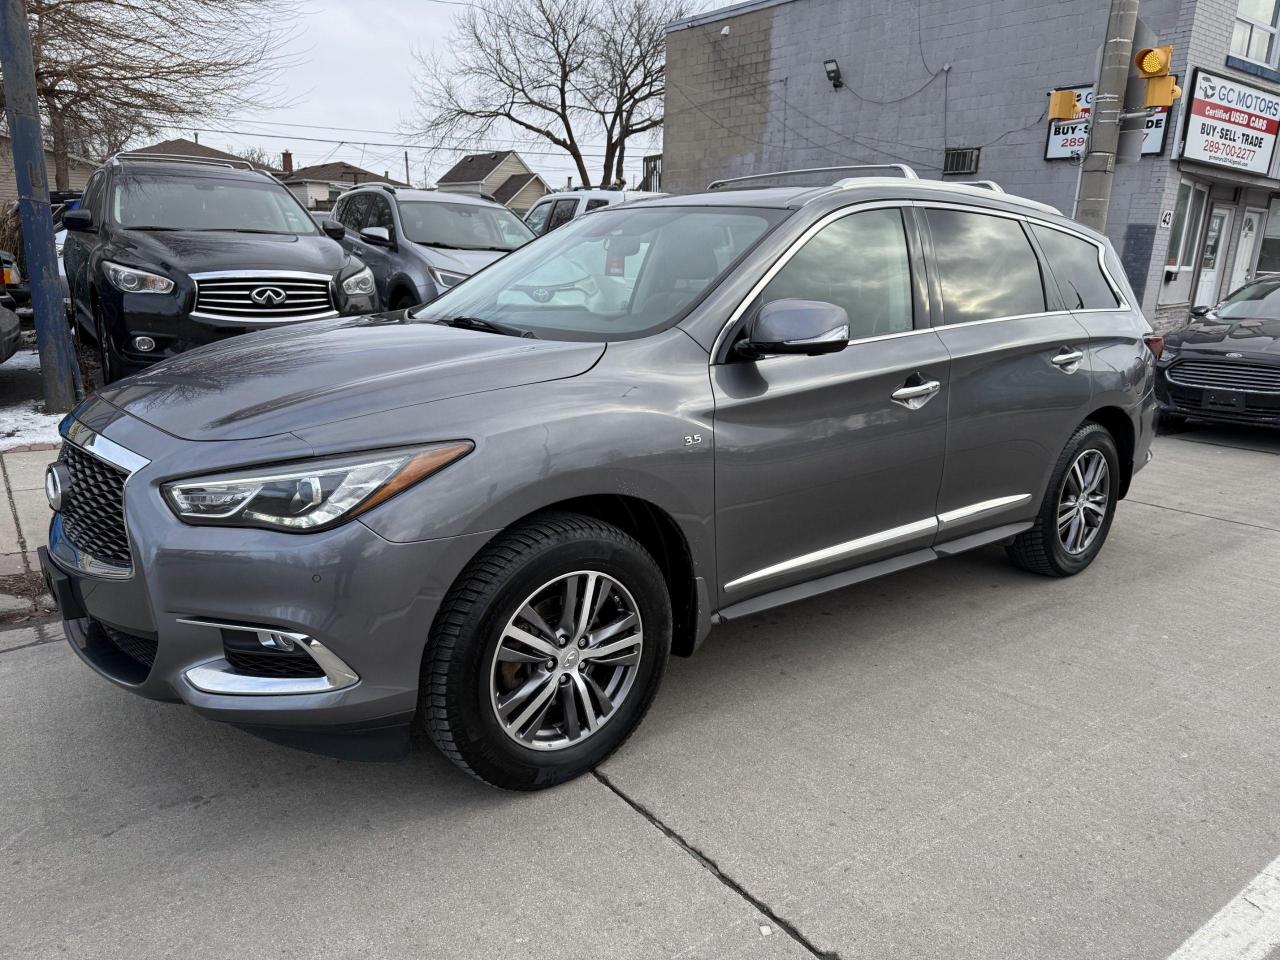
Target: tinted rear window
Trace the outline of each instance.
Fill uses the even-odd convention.
[[[1045,312],[1046,301],[1037,258],[1019,223],[1012,219],[963,211],[933,208],[927,211],[944,303],[944,324],[951,324]]]
[[[1068,309],[1112,309],[1119,306],[1119,300],[1103,272],[1099,260],[1099,250],[1093,243],[1055,229],[1033,225],[1032,229],[1048,260],[1050,268],[1064,297]]]

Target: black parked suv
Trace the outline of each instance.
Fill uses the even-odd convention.
[[[90,178],[81,208],[64,214],[63,223],[68,232],[63,255],[74,319],[98,346],[104,382],[111,382],[163,358],[249,330],[348,314],[370,313],[380,307],[370,269],[335,242],[339,232],[322,231],[294,195],[267,173],[237,162],[125,153],[112,158]]]

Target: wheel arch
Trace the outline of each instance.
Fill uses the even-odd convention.
[[[1118,498],[1123,499],[1127,494],[1134,471],[1134,457],[1136,441],[1135,427],[1129,415],[1123,409],[1113,406],[1106,406],[1096,410],[1083,422],[1098,424],[1108,431],[1115,443],[1119,457],[1121,474]]]
[[[690,656],[704,637],[710,625],[708,600],[704,587],[696,576],[692,552],[687,538],[677,522],[666,510],[646,499],[620,494],[594,494],[574,497],[548,504],[516,521],[512,526],[546,513],[569,512],[588,516],[617,527],[636,539],[652,556],[662,572],[667,584],[672,606],[672,653],[681,656]]]

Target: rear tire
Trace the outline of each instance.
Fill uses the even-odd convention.
[[[1074,575],[1089,566],[1104,544],[1115,513],[1120,482],[1119,459],[1114,439],[1104,427],[1096,423],[1086,423],[1076,431],[1066,445],[1055,466],[1042,505],[1032,528],[1017,536],[1006,549],[1011,561],[1019,567],[1044,576],[1063,577]]]
[[[665,581],[654,559],[629,534],[593,518],[565,513],[530,519],[500,535],[475,557],[453,585],[436,616],[424,659],[418,716],[420,725],[446,756],[477,778],[504,789],[535,790],[564,782],[592,769],[622,744],[648,711],[665,669],[671,641],[671,608]]]

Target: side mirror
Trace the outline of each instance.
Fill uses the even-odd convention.
[[[327,218],[321,222],[321,229],[327,236],[335,240],[340,241],[345,237],[345,228],[340,222]]]
[[[360,238],[371,245],[384,246],[391,246],[392,242],[388,228],[378,226],[362,228],[359,234]]]
[[[63,213],[62,225],[66,230],[76,232],[92,232],[96,229],[93,220],[92,211],[85,209],[77,209]]]
[[[811,356],[839,352],[847,346],[849,335],[848,315],[844,308],[828,302],[793,299],[784,299],[764,304],[748,331],[747,338],[735,344],[735,353],[750,358],[779,354],[802,354]]]
[[[1206,305],[1197,305],[1191,309],[1190,314],[1193,317],[1202,317],[1206,315],[1211,311],[1211,307]]]

